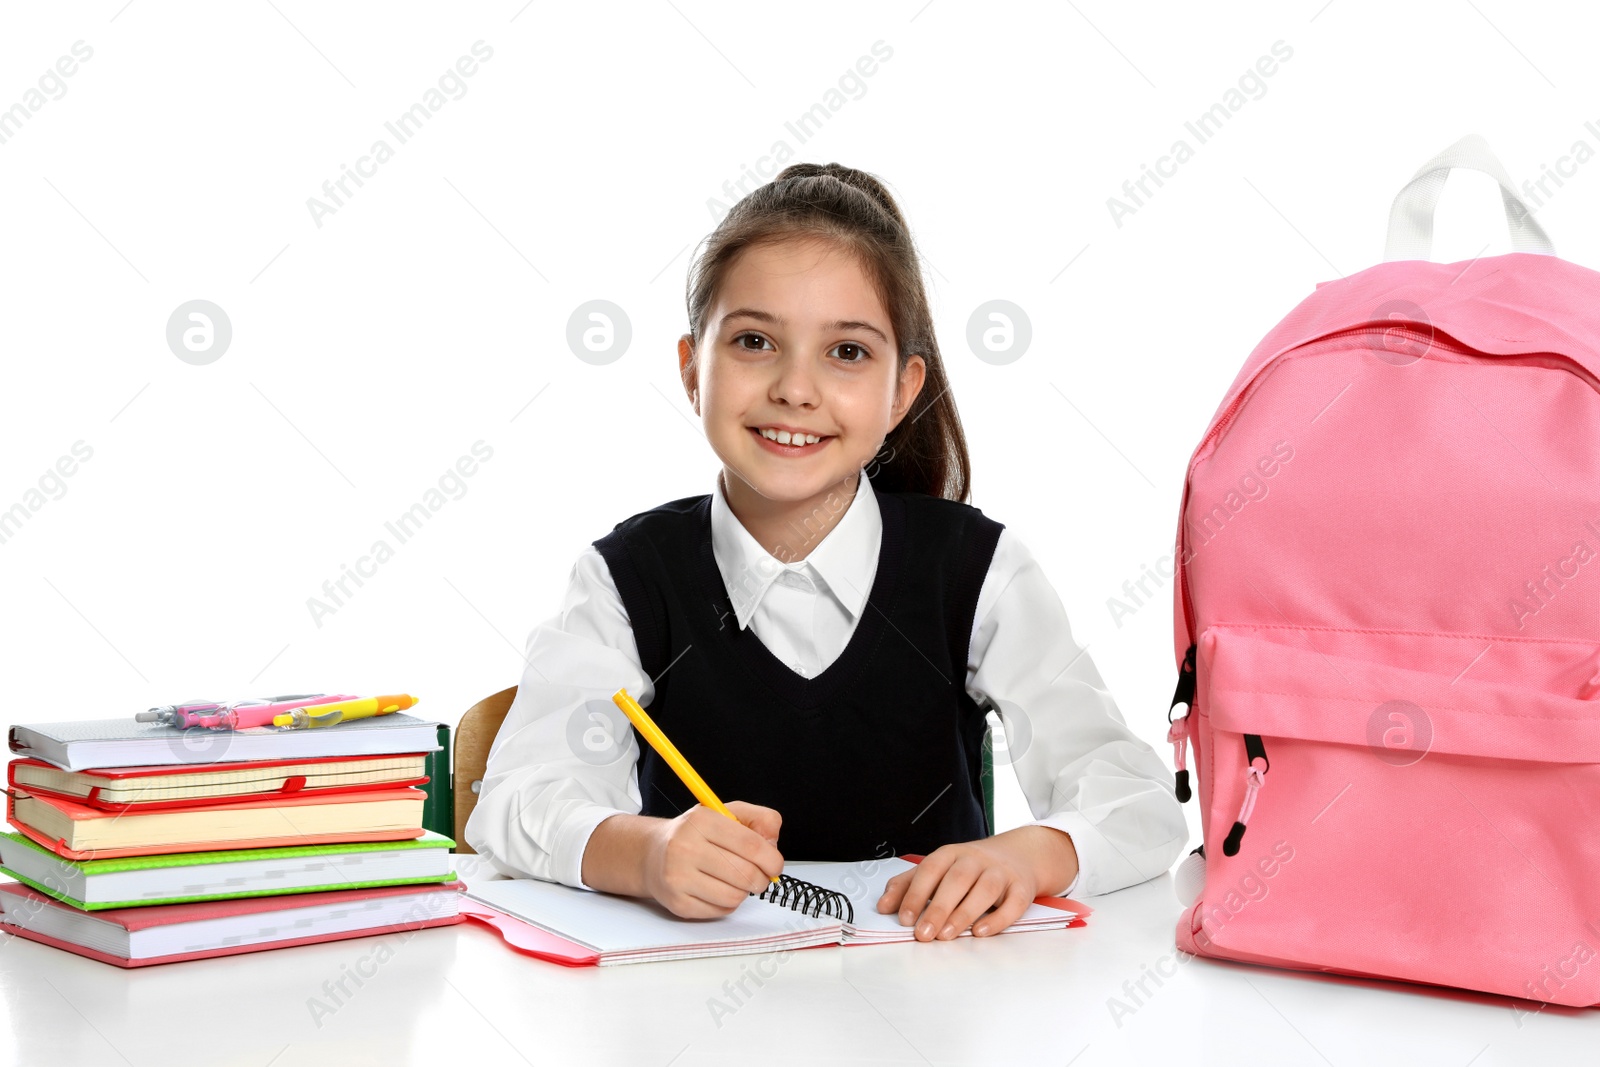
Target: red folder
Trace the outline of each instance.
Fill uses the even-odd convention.
[[[588,948],[545,931],[476,900],[468,898],[461,900],[460,918],[473,920],[495,930],[510,948],[520,953],[550,962],[572,967],[594,966],[598,964],[599,954]]]
[[[588,948],[536,927],[475,899],[468,898],[461,901],[461,918],[472,920],[493,930],[516,952],[569,967],[598,966],[599,954]],[[1083,919],[1092,913],[1092,909],[1069,898],[1041,895],[1035,898],[1034,903],[1076,913],[1076,917],[1066,928],[1077,928],[1087,925]],[[924,857],[918,854],[906,854],[897,858],[918,864]],[[808,947],[825,948],[838,946],[825,944]]]
[[[352,902],[411,893],[461,892],[465,886],[459,881],[444,883],[389,886],[175,904],[128,907],[92,912],[96,919],[111,921],[131,931],[178,922],[196,922],[250,913],[263,913],[343,901]],[[460,923],[461,914],[449,914],[435,918],[426,918],[365,929],[285,939],[257,944],[234,945],[156,957],[127,959],[0,921],[0,930],[107,963],[126,968],[251,952]],[[54,907],[76,912],[72,907],[18,883],[0,883],[0,912],[19,907]]]

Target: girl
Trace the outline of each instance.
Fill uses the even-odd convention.
[[[1186,842],[1187,830],[1163,762],[1128,730],[1086,653],[1075,645],[1060,600],[1018,537],[968,504],[969,460],[907,225],[889,192],[871,175],[838,165],[795,164],[736,204],[690,269],[687,333],[678,341],[682,382],[722,467],[714,493],[672,501],[623,521],[578,558],[561,613],[534,629],[516,698],[493,746],[466,840],[502,872],[656,900],[680,917],[725,915],[781,871],[785,858],[854,861],[923,852],[920,865],[887,881],[877,905],[925,940],[1000,933],[1040,894],[1101,894],[1167,871]],[[988,709],[998,710],[1034,822],[990,837],[980,787],[980,751]],[[702,807],[609,701],[619,686],[629,690],[739,819]]]

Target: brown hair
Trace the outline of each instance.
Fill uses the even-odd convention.
[[[924,385],[912,407],[893,430],[868,471],[876,490],[913,491],[964,502],[970,494],[970,460],[961,424],[939,351],[918,257],[906,221],[886,187],[873,175],[835,163],[796,163],[737,202],[709,236],[691,266],[685,291],[691,335],[697,352],[705,321],[724,275],[741,252],[754,244],[792,239],[828,240],[857,257],[888,311],[899,349],[896,372],[903,370],[912,354],[921,355],[926,365]]]

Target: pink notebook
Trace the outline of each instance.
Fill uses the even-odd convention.
[[[459,923],[462,882],[391,886],[110,909],[86,913],[15,882],[0,884],[0,930],[125,968],[248,952]],[[117,952],[115,944],[161,928],[169,928],[172,942],[202,947],[146,955],[136,948],[131,956]],[[254,938],[277,914],[284,932],[309,929],[313,932],[239,943],[240,937]],[[232,932],[216,921],[257,916]]]

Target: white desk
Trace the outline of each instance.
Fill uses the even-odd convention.
[[[1189,959],[1175,964],[1172,931],[1179,908],[1166,878],[1086,902],[1096,909],[1085,929],[944,942],[793,951],[784,962],[758,955],[574,970],[543,963],[510,951],[493,932],[473,924],[124,971],[10,935],[0,936],[0,1062],[28,1065],[131,1064],[136,1067],[457,1064],[626,1064],[630,1067],[844,1063],[901,1064],[1163,1064],[1467,1065],[1593,1062],[1600,1045],[1600,1012],[1551,1008],[1526,1016],[1523,1003],[1396,984],[1333,979]],[[1149,967],[1176,972],[1118,1024],[1107,1002]],[[759,963],[771,977],[736,1004],[724,988]],[[371,973],[342,1005],[334,1006],[323,987],[352,971]],[[717,1022],[708,1003],[714,997],[735,1010]],[[316,1021],[310,1002],[319,996],[335,1010]],[[475,858],[459,857],[464,874]]]

